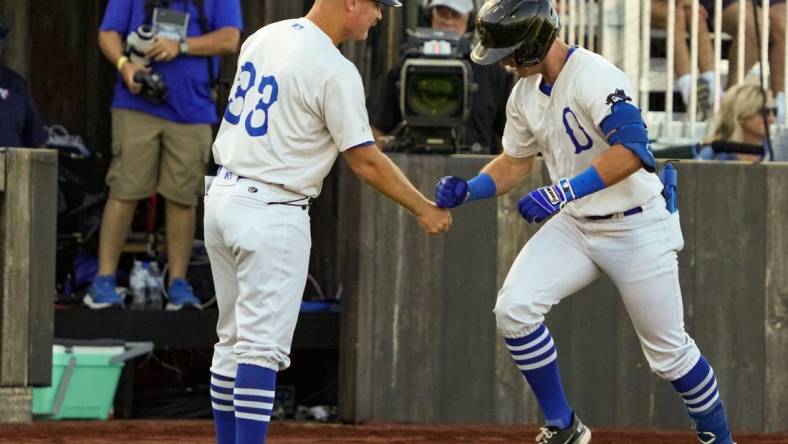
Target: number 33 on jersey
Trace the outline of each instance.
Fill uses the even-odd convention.
[[[248,38],[241,48],[234,83],[229,93],[228,102],[213,148],[215,162],[234,174],[256,180],[280,185],[304,196],[315,197],[320,193],[323,181],[341,151],[373,141],[365,106],[365,96],[361,78],[354,64],[345,58],[325,33],[306,18],[278,22],[264,27]],[[293,57],[309,61],[309,70],[291,62]]]
[[[238,125],[243,118],[246,131],[251,137],[259,137],[267,134],[269,121],[269,109],[278,100],[278,84],[275,77],[262,75],[258,78],[257,70],[252,62],[247,61],[243,65],[233,87],[224,116],[224,120],[233,125]],[[256,89],[257,94],[250,97],[258,98],[256,103],[247,107],[247,96],[252,89]]]

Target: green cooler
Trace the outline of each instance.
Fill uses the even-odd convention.
[[[111,410],[116,389],[125,361],[134,357],[149,353],[153,350],[153,344],[149,342],[141,343],[123,343],[119,345],[53,345],[52,387],[33,388],[33,399],[32,412],[36,417],[48,419],[107,419]],[[91,341],[77,341],[80,343],[89,344]]]

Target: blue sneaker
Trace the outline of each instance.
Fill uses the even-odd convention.
[[[172,311],[177,311],[183,308],[201,310],[202,308],[199,299],[195,296],[191,287],[185,279],[181,278],[175,278],[172,282],[168,290],[168,303],[165,310]]]
[[[83,299],[83,303],[92,309],[119,308],[123,308],[124,304],[123,300],[116,290],[116,281],[114,275],[97,275]]]

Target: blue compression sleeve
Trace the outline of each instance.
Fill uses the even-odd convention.
[[[468,201],[494,197],[496,195],[497,189],[496,185],[492,177],[485,173],[481,173],[468,181],[469,193]]]
[[[594,166],[591,166],[571,179],[569,181],[575,196],[573,197],[576,199],[586,196],[607,187],[602,180]]]

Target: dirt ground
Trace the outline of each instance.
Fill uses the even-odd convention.
[[[493,426],[489,425],[440,425],[436,426],[388,424],[347,425],[280,421],[275,421],[271,426],[268,444],[330,443],[335,444],[370,443],[393,444],[415,443],[420,444],[466,443],[532,443],[536,432],[536,427]],[[30,425],[0,425],[0,443],[68,443],[90,444],[149,443],[154,444],[177,443],[214,444],[212,423],[208,421],[112,421],[62,421],[36,422]],[[693,444],[697,442],[691,432],[669,432],[645,430],[615,430],[593,429],[593,444]],[[788,444],[788,433],[767,435],[736,434],[737,444]]]

